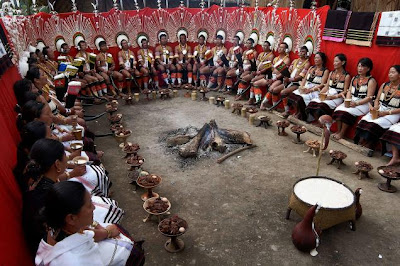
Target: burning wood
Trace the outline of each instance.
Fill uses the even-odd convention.
[[[199,149],[205,150],[210,149],[217,151],[221,153],[225,152],[226,148],[226,144],[244,144],[251,145],[252,141],[249,134],[246,132],[242,132],[234,130],[224,129],[220,129],[214,120],[212,120],[208,123],[204,124],[197,134],[186,144],[180,148],[179,152],[180,156],[185,158],[198,156],[197,155]]]

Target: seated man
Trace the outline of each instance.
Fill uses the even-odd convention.
[[[178,86],[181,86],[182,84],[183,71],[187,71],[187,79],[188,77],[187,83],[190,84],[192,83],[193,74],[192,69],[192,64],[190,63],[191,51],[191,47],[187,45],[187,40],[186,31],[185,33],[181,33],[179,36],[179,43],[175,48],[175,57],[177,61],[176,65]]]
[[[118,52],[118,58],[120,69],[120,71],[126,80],[128,95],[131,95],[131,88],[133,75],[138,83],[140,91],[141,89],[142,81],[141,74],[136,68],[137,62],[135,59],[134,53],[130,50],[129,49],[128,41],[124,39],[124,40],[121,41],[121,51]]]
[[[85,61],[83,67],[83,72],[85,75],[90,75],[95,78],[96,78],[96,89],[98,96],[102,96],[102,95],[107,93],[107,86],[104,79],[101,75],[97,73],[95,69],[95,65],[90,63],[90,54],[87,50],[87,43],[83,40],[82,40],[78,43],[78,47],[79,51],[76,55],[75,58],[83,58]]]
[[[142,38],[139,44],[140,48],[137,53],[138,63],[138,68],[140,71],[142,76],[144,89],[148,88],[149,79],[150,75],[152,79],[157,90],[159,88],[158,75],[158,74],[154,66],[154,54],[149,47],[147,38]]]
[[[279,56],[273,59],[273,68],[272,79],[268,78],[261,79],[255,82],[254,85],[259,87],[264,86],[269,86],[270,91],[266,95],[263,101],[262,101],[260,109],[265,111],[267,105],[272,99],[272,105],[274,105],[278,102],[279,98],[278,96],[271,93],[271,89],[281,84],[284,77],[281,73],[282,70],[286,68],[290,65],[290,60],[288,52],[288,45],[283,42],[279,45],[278,50]]]
[[[205,54],[208,49],[209,51],[209,47],[206,44],[206,39],[205,34],[207,33],[199,33],[198,40],[198,45],[195,46],[193,56],[194,56],[193,71],[193,79],[195,83],[195,86],[197,86],[198,76],[198,72],[200,75],[200,68],[205,66],[206,61],[205,58]],[[203,78],[203,84],[205,80],[205,75]]]
[[[59,58],[62,57],[64,57],[63,61],[68,62],[72,64],[74,62],[74,58],[70,55],[69,56],[70,49],[69,45],[67,43],[63,43],[61,46],[60,54]],[[86,90],[88,86],[88,82],[84,79],[79,77],[78,74],[74,74],[76,75],[70,76],[70,77],[72,81],[77,81],[81,82],[81,93],[83,94],[87,93],[91,96],[91,92]]]
[[[115,71],[115,64],[113,58],[111,54],[107,53],[107,46],[105,41],[100,41],[99,44],[100,53],[96,56],[96,67],[98,72],[104,79],[107,85],[109,90],[113,95],[117,95],[117,93],[114,89],[113,85],[112,84],[112,79],[116,80],[118,85],[117,86],[120,92],[122,92],[123,86],[123,74],[119,73],[120,72]]]
[[[240,46],[240,41],[241,41],[239,36],[235,36],[233,39],[233,44],[234,46],[229,49],[228,53],[227,58],[229,61],[229,65],[225,67],[226,72],[226,76],[225,80],[226,88],[222,89],[221,90],[229,92],[232,88],[233,84],[233,79],[237,76],[236,73],[240,66],[239,65],[238,54],[241,58],[243,54],[243,50]]]
[[[269,66],[272,62],[274,58],[273,52],[271,51],[269,42],[266,40],[262,46],[263,50],[258,56],[256,62],[257,68],[257,72],[251,72],[247,74],[243,73],[241,77],[241,81],[238,86],[243,90],[247,88],[249,81],[251,85],[252,84],[261,79],[265,78],[268,73],[271,73],[271,69]],[[260,88],[254,85],[250,89],[250,97],[248,103],[252,105],[260,103],[262,98],[262,92]],[[238,89],[238,94],[236,99],[239,100],[242,98],[243,92],[240,94]]]
[[[217,88],[213,90],[218,90],[222,88],[223,82],[223,76],[224,76],[226,72],[224,66],[225,63],[222,60],[223,57],[226,60],[227,49],[224,47],[223,43],[223,39],[224,39],[222,35],[218,35],[217,34],[215,44],[216,42],[216,46],[211,49],[212,55],[213,55],[212,62],[209,63],[213,65],[211,66],[204,66],[206,67],[200,69],[201,74],[206,75],[212,73],[212,75],[209,80],[207,87],[209,89],[213,88],[217,83]]]
[[[305,46],[300,48],[299,54],[299,58],[293,60],[293,61],[288,69],[290,73],[290,77],[284,77],[283,83],[273,88],[271,92],[276,95],[280,95],[282,99],[284,106],[285,111],[283,115],[288,118],[289,112],[288,99],[289,95],[296,90],[297,90],[300,85],[300,83],[305,76],[311,64],[310,63],[307,54],[309,49]]]
[[[174,55],[172,49],[168,44],[167,41],[167,36],[164,32],[159,35],[160,43],[161,44],[157,46],[155,50],[156,68],[161,72],[162,76],[163,79],[167,86],[170,87],[175,84],[176,78],[176,67],[172,64],[173,62]],[[171,81],[172,82],[169,81],[168,72],[170,73]]]

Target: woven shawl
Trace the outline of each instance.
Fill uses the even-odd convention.
[[[352,12],[350,11],[329,10],[327,16],[322,38],[324,40],[339,42],[343,42],[345,40],[345,36],[348,25],[349,20]]]
[[[377,45],[390,46],[400,46],[400,11],[391,11],[389,12],[382,12],[380,21],[378,29],[376,43]]]
[[[380,13],[368,12],[352,12],[347,33],[346,40],[346,44],[350,44],[362,46],[366,46],[371,47],[375,27]]]

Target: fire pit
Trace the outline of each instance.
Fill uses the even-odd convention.
[[[353,172],[353,174],[358,174],[358,179],[360,179],[360,180],[364,178],[372,178],[369,176],[369,172],[373,169],[373,167],[370,163],[363,161],[357,161],[359,162],[355,162],[355,166],[357,170],[356,172]]]
[[[398,166],[381,166],[377,168],[379,174],[383,177],[387,179],[387,183],[379,183],[378,186],[379,189],[386,192],[393,193],[397,191],[397,189],[395,186],[391,185],[391,181],[394,180],[399,180],[400,178],[400,167]]]
[[[122,119],[122,114],[112,114],[114,115],[110,115],[108,119],[109,119],[109,121],[113,124],[120,123]]]
[[[167,198],[163,197],[153,197],[146,200],[143,205],[144,210],[148,213],[148,215],[144,220],[143,218],[143,222],[146,222],[151,219],[152,216],[157,216],[158,220],[159,223],[161,219],[160,216],[166,214],[170,214],[167,212],[171,209],[171,204]]]
[[[163,100],[168,98],[172,98],[170,97],[170,93],[173,91],[171,89],[165,88],[166,89],[162,89],[158,92],[160,92],[160,99]]]
[[[258,126],[256,127],[264,126],[264,128],[267,128],[267,126],[271,126],[271,122],[272,122],[271,118],[268,116],[258,116],[257,119],[259,122],[259,124],[255,126]]]
[[[295,125],[291,127],[291,131],[297,135],[297,138],[294,140],[292,141],[296,144],[302,144],[305,142],[300,139],[301,134],[303,134],[307,131],[306,127],[297,125]]]
[[[304,153],[311,152],[312,152],[313,156],[316,157],[316,153],[319,153],[320,146],[321,142],[317,140],[307,140],[305,143],[308,148]]]
[[[168,218],[167,218],[161,221],[158,226],[158,230],[165,236],[170,237],[170,239],[164,244],[164,248],[169,252],[174,253],[181,251],[184,249],[184,242],[180,239],[178,239],[178,236],[180,236],[185,233],[188,228],[188,225],[186,221],[176,215],[172,216],[174,217]]]
[[[341,165],[345,165],[343,161],[347,156],[344,152],[339,151],[335,150],[330,150],[330,152],[329,153],[331,158],[332,158],[330,162],[326,164],[330,165],[334,163],[338,164],[337,165],[337,169],[341,169],[340,168]]]
[[[224,106],[225,97],[221,96],[216,96],[216,103],[217,107],[222,106]]]
[[[161,183],[162,179],[160,176],[155,175],[151,174],[152,175],[149,174],[145,175],[139,175],[136,182],[138,185],[139,186],[144,188],[147,189],[147,193],[146,191],[141,197],[142,200],[145,201],[150,198],[155,197],[159,198],[159,194],[152,191],[152,189],[156,187]]]
[[[243,108],[243,104],[239,103],[233,103],[232,105],[233,111],[232,109],[232,113],[236,113],[237,115],[241,115],[241,109]]]
[[[278,135],[281,136],[285,136],[289,135],[285,132],[285,128],[287,128],[290,124],[290,122],[286,120],[282,120],[284,121],[277,121],[276,124],[278,128]],[[282,132],[281,130],[282,128]]]

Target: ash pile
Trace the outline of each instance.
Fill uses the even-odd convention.
[[[159,140],[162,143],[166,146],[166,154],[176,154],[182,168],[192,165],[200,159],[205,157],[213,159],[220,158],[221,154],[228,153],[246,145],[252,145],[252,141],[249,133],[235,130],[219,128],[215,120],[211,120],[209,123],[205,123],[201,129],[191,126],[163,133]]]

